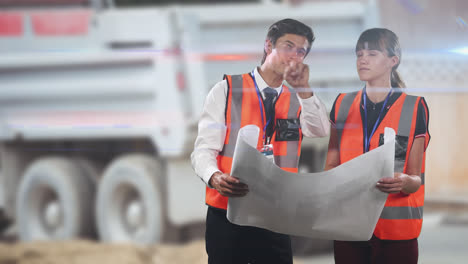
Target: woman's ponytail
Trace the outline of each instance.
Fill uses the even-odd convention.
[[[396,69],[393,69],[391,75],[391,86],[395,88],[406,88],[406,85],[400,76],[400,75]]]

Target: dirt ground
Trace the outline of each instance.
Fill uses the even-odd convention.
[[[58,242],[56,241],[20,242],[14,228],[7,232],[7,235],[0,236],[0,264],[111,264],[207,264],[208,258],[205,249],[204,235],[205,231],[205,224],[195,223],[197,224],[187,225],[180,229],[177,235],[167,237],[167,243],[148,246],[139,246],[132,244],[120,244],[102,243],[95,240],[78,240]],[[300,249],[308,244],[301,239],[296,238],[293,242],[294,248]],[[312,243],[313,248],[322,250],[327,244],[319,243]],[[295,257],[294,263],[299,264],[304,263]]]
[[[181,245],[160,245],[145,247],[139,247],[134,245],[116,244],[109,244],[99,243],[92,241],[78,240],[80,241],[52,242],[38,242],[24,243],[0,244],[0,264],[88,264],[92,263],[107,264],[179,264],[185,263],[198,264],[207,264],[207,259],[203,240],[198,240]]]
[[[139,247],[134,245],[122,244],[108,244],[91,241],[81,240],[76,241],[54,242],[0,243],[0,264],[103,264],[206,264],[208,260],[205,250],[205,245],[204,240],[197,240],[184,244],[167,244],[144,247]],[[294,263],[299,264],[304,263],[295,258]]]

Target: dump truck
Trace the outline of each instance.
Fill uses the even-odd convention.
[[[312,2],[299,5],[269,1],[235,4],[188,5],[178,4],[139,7],[121,6],[112,1],[84,0],[24,0],[0,3],[0,207],[4,217],[16,227],[20,240],[48,240],[92,237],[111,242],[122,241],[146,244],[163,241],[170,229],[204,220],[206,212],[204,201],[204,184],[193,172],[189,158],[197,132],[197,122],[202,110],[204,99],[210,88],[226,74],[245,73],[260,64],[267,29],[273,22],[288,17],[300,20],[312,27],[317,38],[306,61],[310,66],[311,85],[318,88],[315,93],[330,107],[338,91],[355,85],[358,81],[355,73],[353,48],[361,30],[377,24],[375,1]],[[302,145],[301,171],[321,171],[328,141],[324,139],[306,139]]]

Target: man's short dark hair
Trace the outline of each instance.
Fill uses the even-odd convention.
[[[314,33],[310,27],[298,21],[293,19],[288,18],[276,22],[270,26],[266,37],[274,46],[279,38],[287,34],[293,34],[303,36],[307,39],[308,45],[306,55],[308,54],[311,48],[312,44],[315,39]],[[264,49],[264,55],[261,64],[263,64],[266,58],[266,52]]]

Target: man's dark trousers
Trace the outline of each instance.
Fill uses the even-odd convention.
[[[248,226],[241,226],[230,223],[226,216],[226,211],[212,207],[208,207],[206,223],[206,250],[208,254],[208,263],[211,264],[273,264],[289,264],[293,263],[290,237],[287,235],[276,233],[265,229]]]

